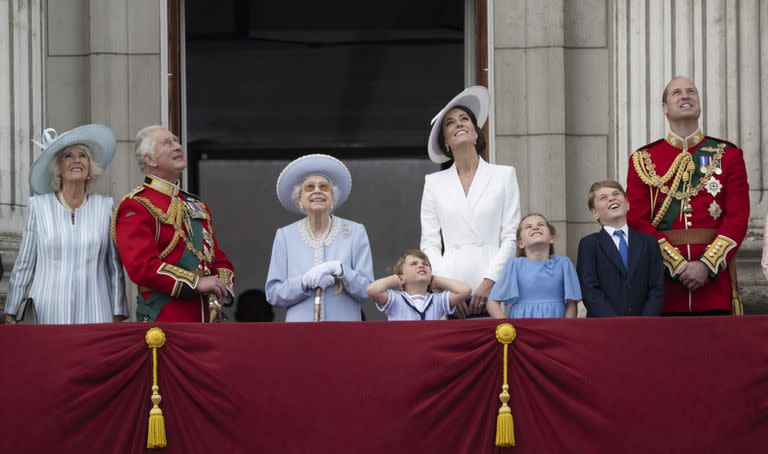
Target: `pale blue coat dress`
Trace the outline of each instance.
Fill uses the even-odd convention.
[[[15,314],[22,299],[28,296],[33,298],[39,324],[70,324],[112,322],[114,315],[128,315],[122,266],[110,233],[110,225],[113,203],[111,198],[98,195],[89,195],[82,206],[74,210],[74,222],[71,210],[60,203],[54,193],[30,197],[28,204],[29,213],[18,256],[10,279],[5,311],[9,314]]]
[[[321,321],[361,321],[361,304],[367,301],[366,287],[372,282],[373,276],[372,259],[368,237],[364,225],[332,215],[330,229],[324,239],[315,240],[310,233],[307,217],[277,230],[274,240],[266,286],[267,299],[273,306],[287,308],[286,322],[313,321],[315,293],[314,289],[305,289],[302,285],[302,277],[311,268],[326,261],[337,260],[342,264],[344,290],[337,294],[337,286],[329,287],[323,291]]]
[[[512,318],[559,318],[565,316],[565,300],[577,301],[582,299],[581,289],[576,271],[570,260],[566,256],[552,255],[547,261],[531,261],[524,257],[518,257],[508,260],[489,296],[489,300],[504,302],[507,308],[507,317]]]

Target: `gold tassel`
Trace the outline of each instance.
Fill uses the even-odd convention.
[[[739,282],[738,281],[736,266],[736,260],[734,256],[728,263],[727,267],[730,277],[731,281],[732,299],[732,315],[740,316],[744,315],[744,311],[742,302],[740,296]]]
[[[739,316],[744,315],[743,305],[741,301],[740,296],[737,290],[734,290],[732,297],[732,315],[735,315]]]
[[[499,342],[503,344],[503,380],[502,391],[499,396],[502,404],[498,411],[497,422],[496,439],[495,443],[497,447],[511,447],[515,446],[514,430],[514,422],[508,402],[510,397],[509,393],[508,376],[508,346],[516,338],[516,329],[510,324],[504,323],[496,327],[496,337]]]
[[[164,332],[160,328],[154,327],[148,330],[145,338],[148,345],[152,350],[153,366],[153,382],[151,400],[153,404],[150,414],[148,424],[148,431],[147,448],[163,448],[167,445],[163,413],[159,406],[162,399],[159,393],[159,389],[157,375],[157,349],[163,346],[166,340]]]

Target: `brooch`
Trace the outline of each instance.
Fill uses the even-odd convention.
[[[709,214],[711,215],[713,219],[717,219],[721,216],[722,212],[722,208],[718,205],[716,201],[713,201],[710,205],[708,209]]]
[[[342,229],[342,236],[346,239],[350,238],[351,234],[351,231],[348,225],[345,224]]]
[[[721,191],[722,187],[722,183],[713,176],[706,182],[706,189],[708,193],[714,197]]]

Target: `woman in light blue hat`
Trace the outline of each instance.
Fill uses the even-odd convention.
[[[18,307],[26,296],[32,299],[39,324],[101,323],[125,320],[127,312],[122,266],[109,232],[113,202],[111,198],[89,193],[95,179],[111,162],[116,150],[116,139],[113,132],[106,126],[93,124],[79,127],[58,136],[54,129],[45,129],[41,142],[33,142],[43,150],[33,164],[30,173],[30,185],[35,195],[28,200],[29,213],[18,257],[11,275],[5,310],[5,321],[13,324]]]
[[[367,233],[362,224],[334,216],[332,212],[346,201],[351,189],[351,176],[346,166],[336,158],[321,154],[312,154],[297,159],[286,166],[277,179],[277,195],[282,205],[290,211],[303,216],[300,220],[277,230],[274,241],[266,287],[267,300],[274,306],[287,308],[286,321],[361,321],[361,306],[367,299],[366,288],[373,278],[372,259]]]

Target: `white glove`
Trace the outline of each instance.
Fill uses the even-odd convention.
[[[322,270],[319,271],[314,268],[305,273],[302,279],[302,284],[304,288],[310,289],[314,289],[319,287],[324,289],[334,284],[335,280],[333,274],[326,274],[322,273]]]
[[[302,279],[302,285],[306,288],[312,289],[317,287],[326,288],[334,283],[334,275],[339,276],[341,273],[341,265],[339,261],[329,261],[315,266],[305,273]]]
[[[336,260],[328,261],[321,264],[317,265],[310,270],[316,270],[321,272],[324,274],[332,274],[336,276],[341,276],[342,272],[342,267],[340,261]]]
[[[322,276],[315,287],[315,288],[319,287],[323,289],[327,289],[326,288],[334,285],[335,281],[335,280],[334,276],[330,274],[325,274],[327,275]]]

